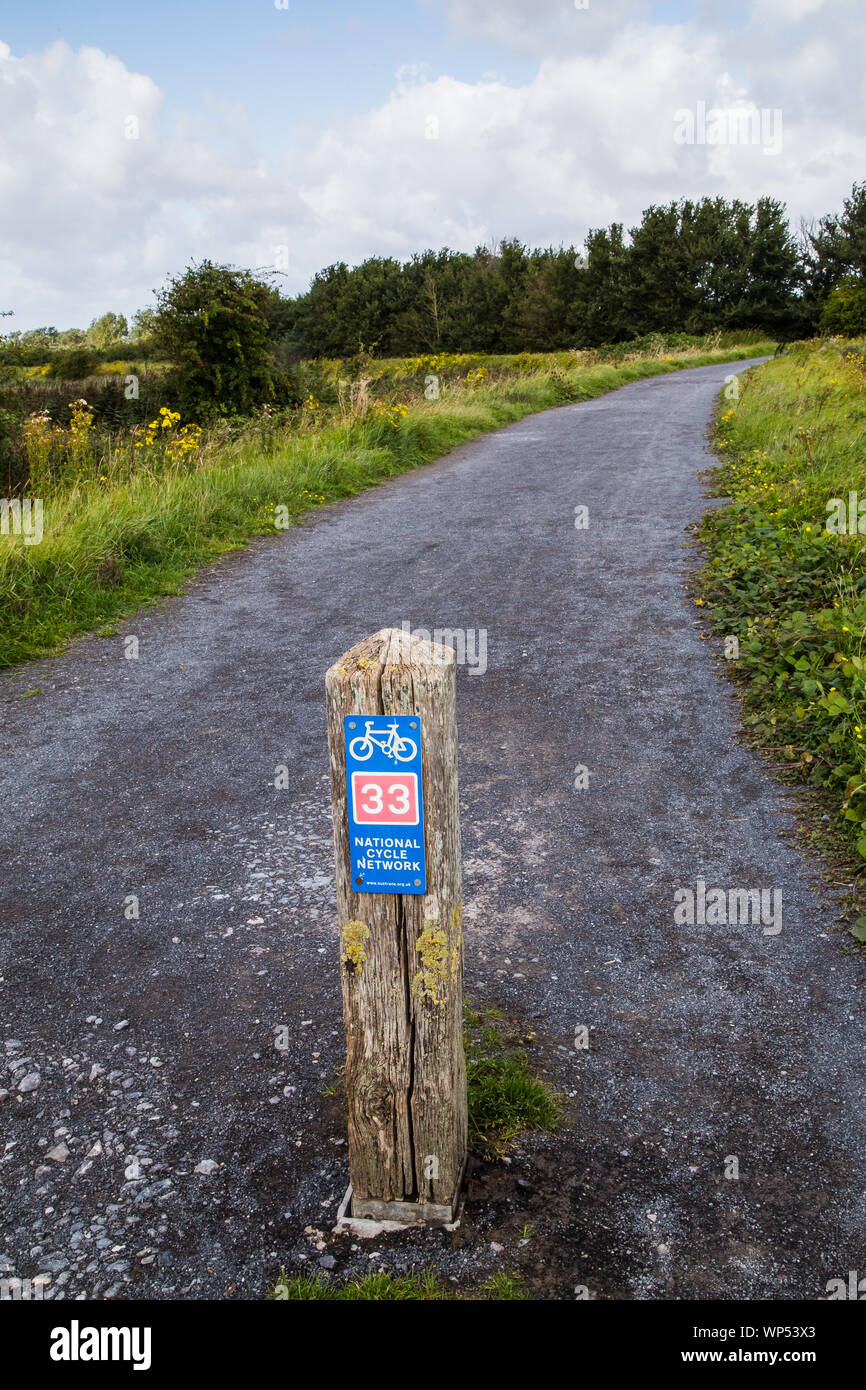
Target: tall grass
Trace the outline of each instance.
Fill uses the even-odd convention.
[[[866,542],[856,513],[846,534],[829,525],[838,509],[833,499],[848,507],[850,493],[866,498],[866,343],[804,343],[741,379],[740,398],[721,402],[716,441],[721,458],[715,489],[732,500],[725,509],[709,513],[701,532],[710,552],[695,602],[709,610],[716,631],[737,642],[728,667],[742,684],[746,725],[773,755],[786,778],[818,789],[836,834],[861,863],[866,859]]]

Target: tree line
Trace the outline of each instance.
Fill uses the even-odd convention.
[[[732,329],[757,330],[784,340],[820,331],[866,332],[866,182],[854,186],[841,211],[792,233],[783,204],[768,196],[752,204],[720,197],[650,206],[627,234],[621,222],[590,231],[583,247],[528,249],[515,239],[468,253],[427,250],[404,262],[374,256],[351,270],[343,261],[319,271],[307,292],[273,306],[275,334],[288,349],[303,357],[346,356],[363,344],[388,357],[440,351],[501,353],[595,347],[659,332],[703,333]]]

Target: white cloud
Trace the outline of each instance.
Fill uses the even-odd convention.
[[[246,143],[241,112],[216,112],[206,139],[181,127],[165,130],[162,95],[150,77],[129,72],[119,60],[87,46],[76,52],[58,42],[36,57],[14,59],[7,45],[0,45],[0,204],[3,210],[0,244],[0,307],[16,309],[4,326],[85,325],[91,317],[110,308],[130,313],[150,301],[150,290],[192,258],[210,254],[241,263],[274,261],[274,247],[287,241],[289,220],[301,227],[305,215],[296,191],[287,182],[267,176]]]
[[[524,0],[451,0],[463,28],[492,28],[515,44],[523,42],[533,13],[548,45],[536,54],[536,73],[522,85],[489,78],[472,84],[416,66],[402,69],[387,100],[363,116],[310,130],[302,148],[271,167],[262,162],[242,110],[214,109],[208,126],[169,122],[158,86],[95,48],[73,51],[61,43],[24,60],[0,44],[0,206],[0,308],[16,308],[15,326],[86,324],[98,312],[140,308],[169,273],[204,255],[242,265],[270,265],[288,250],[287,289],[300,290],[322,264],[378,254],[402,257],[432,245],[471,249],[480,242],[513,234],[532,244],[581,242],[588,228],[617,220],[632,224],[648,204],[707,193],[751,199],[766,191],[788,202],[793,218],[832,210],[866,169],[864,78],[858,67],[866,21],[847,1],[793,0],[795,22],[786,22],[776,0],[755,0],[753,29],[721,33],[694,25],[650,25],[624,21],[620,2],[577,12],[558,0],[527,6]],[[676,110],[718,107],[782,109],[782,152],[768,157],[759,146],[676,144],[673,137]],[[594,43],[550,44],[563,25],[581,24],[598,11]],[[138,120],[138,139],[125,138],[130,116]]]
[[[534,54],[593,51],[630,27],[639,26],[649,17],[650,9],[649,0],[590,0],[584,5],[571,0],[447,0],[448,14],[458,32],[473,38],[482,37],[514,50]],[[441,0],[425,0],[429,4],[439,4]]]
[[[752,13],[755,22],[768,22],[772,24],[798,22],[824,9],[830,0],[755,0]]]
[[[588,227],[616,219],[632,224],[649,203],[711,193],[751,200],[767,192],[788,202],[793,216],[832,210],[866,163],[866,134],[821,101],[810,103],[810,82],[822,91],[828,76],[829,54],[820,47],[789,56],[790,82],[782,86],[775,72],[746,71],[739,55],[713,34],[682,26],[620,28],[601,51],[544,58],[533,80],[519,87],[497,82],[469,84],[446,78],[402,82],[382,107],[316,143],[298,174],[306,197],[322,216],[322,249],[330,257],[358,258],[373,246],[394,254],[447,243],[467,248],[490,237],[515,234],[532,243],[581,241]],[[758,145],[679,145],[673,141],[675,111],[703,102],[706,108],[766,110],[764,142]],[[424,139],[431,116],[438,120],[439,140]],[[781,119],[782,148],[778,151],[771,137]]]

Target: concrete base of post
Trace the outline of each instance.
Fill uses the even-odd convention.
[[[353,1200],[353,1192],[350,1184],[338,1211],[335,1232],[349,1232],[362,1238],[369,1238],[383,1232],[400,1231],[417,1225],[450,1227],[458,1225],[463,1204],[463,1188],[464,1166],[454,1198],[450,1204],[401,1201],[385,1201],[374,1199]]]

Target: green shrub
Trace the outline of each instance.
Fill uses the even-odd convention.
[[[852,278],[844,281],[833,290],[826,301],[821,317],[820,325],[824,333],[855,337],[866,333],[866,285],[861,280]]]
[[[206,260],[171,279],[158,295],[154,326],[157,345],[172,364],[167,391],[184,414],[200,420],[233,413],[247,415],[278,398],[277,384],[283,386],[271,351],[267,312],[271,298],[270,288],[247,272]]]
[[[64,352],[55,354],[51,360],[51,375],[62,381],[78,381],[92,374],[97,370],[99,363],[99,354],[93,349],[81,346],[72,348]]]

